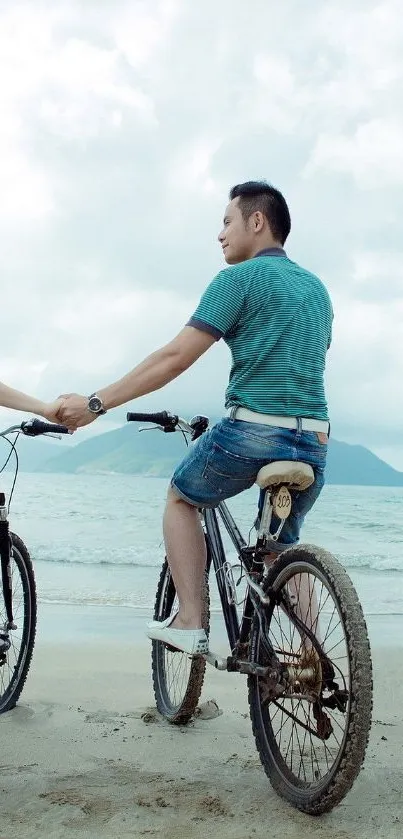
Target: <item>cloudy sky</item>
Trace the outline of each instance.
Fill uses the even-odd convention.
[[[330,290],[335,310],[334,341],[328,357],[327,385],[334,437],[366,445],[403,470],[403,233],[403,24],[400,0],[283,1],[265,0],[164,0],[149,2],[105,0],[0,1],[0,229],[2,260],[1,380],[46,399],[68,389],[88,393],[122,375],[148,353],[176,335],[191,314],[203,289],[223,264],[217,238],[229,188],[236,182],[265,177],[286,193],[294,224],[287,248],[290,257],[319,274]],[[221,341],[185,375],[162,391],[137,402],[144,408],[220,414],[230,358]],[[117,410],[90,427],[98,433],[122,422],[125,413]]]

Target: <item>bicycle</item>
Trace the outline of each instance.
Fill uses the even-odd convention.
[[[7,440],[11,447],[11,451],[3,467],[4,470],[12,453],[16,456],[16,469],[8,506],[4,493],[0,491],[0,549],[1,571],[0,614],[0,714],[15,707],[25,684],[32,658],[36,634],[37,612],[36,586],[33,565],[28,549],[20,537],[9,530],[8,515],[18,472],[18,457],[15,445],[20,433],[32,437],[41,435],[56,436],[69,433],[65,426],[44,422],[38,419],[32,419],[11,427],[0,433],[0,437]],[[7,436],[15,432],[16,436],[12,442]]]
[[[256,483],[266,491],[255,544],[247,545],[225,502],[214,509],[200,509],[207,549],[207,564],[205,577],[203,626],[209,634],[209,571],[214,569],[231,653],[225,658],[211,651],[206,655],[189,656],[159,641],[152,641],[152,669],[154,693],[158,710],[171,724],[186,724],[193,717],[201,692],[207,662],[219,670],[246,674],[248,679],[248,697],[253,733],[263,767],[275,791],[297,808],[311,815],[319,815],[329,811],[340,802],[353,785],[363,763],[371,725],[372,703],[372,664],[367,629],[360,603],[350,578],[333,555],[314,545],[300,544],[284,550],[269,568],[265,567],[266,539],[278,539],[284,522],[291,511],[293,490],[303,491],[314,479],[312,467],[303,462],[279,461],[270,463],[257,474]],[[195,440],[208,429],[209,419],[199,415],[189,422],[163,411],[156,413],[127,413],[127,421],[150,422],[166,433],[179,431]],[[171,615],[177,604],[175,587],[165,558],[157,589],[153,619],[163,620]],[[225,554],[219,521],[227,532],[238,555],[240,576],[235,582],[234,571]],[[270,532],[273,511],[281,523],[274,534]],[[239,601],[237,588],[242,579],[246,585],[245,596]],[[244,603],[240,619],[237,608]]]

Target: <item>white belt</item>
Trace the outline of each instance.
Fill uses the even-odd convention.
[[[255,423],[291,429],[297,429],[298,425],[298,419],[294,417],[272,415],[255,412],[243,407],[230,409],[231,418]],[[300,418],[300,427],[302,431],[308,431],[329,433],[329,422],[324,420],[319,420],[311,418]]]

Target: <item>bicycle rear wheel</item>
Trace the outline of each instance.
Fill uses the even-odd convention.
[[[159,641],[152,641],[152,665],[153,685],[157,708],[162,715],[170,722],[174,724],[186,724],[193,715],[200,697],[204,678],[206,663],[202,656],[190,657],[185,653],[173,649]],[[154,613],[154,620],[163,620],[170,616],[176,605],[177,599],[174,584],[166,559],[161,572],[157,590]],[[204,594],[203,626],[209,634],[209,602],[208,579],[206,575]]]
[[[267,609],[267,633],[280,662],[293,668],[294,676],[275,701],[270,696],[263,677],[249,676],[249,702],[253,731],[261,761],[274,789],[298,809],[313,815],[319,815],[330,810],[341,801],[353,784],[363,763],[371,724],[372,700],[372,670],[370,649],[364,616],[354,588],[348,575],[332,555],[314,546],[302,545],[284,552],[271,567],[263,587],[278,595]],[[261,640],[259,619],[255,616],[251,632],[250,654],[253,661],[264,664],[267,658]],[[294,612],[317,638],[326,657],[321,662],[300,627],[293,620]],[[278,601],[283,594],[293,604],[288,614]],[[302,582],[307,593],[303,601]]]
[[[25,683],[31,662],[35,638],[37,613],[36,588],[32,563],[28,550],[20,538],[15,533],[10,533],[11,543],[11,555],[10,560],[14,621],[17,628],[9,631],[10,648],[0,655],[0,714],[15,707]],[[0,626],[4,628],[7,624],[7,618],[2,590],[0,585]]]

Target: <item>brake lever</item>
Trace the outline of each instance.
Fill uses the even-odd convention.
[[[56,433],[50,432],[46,432],[40,436],[52,438],[60,440],[62,439],[62,435]]]
[[[142,427],[138,429],[138,432],[148,431],[157,430],[164,430],[163,426],[159,425],[155,425],[150,427],[149,426],[145,427]]]

